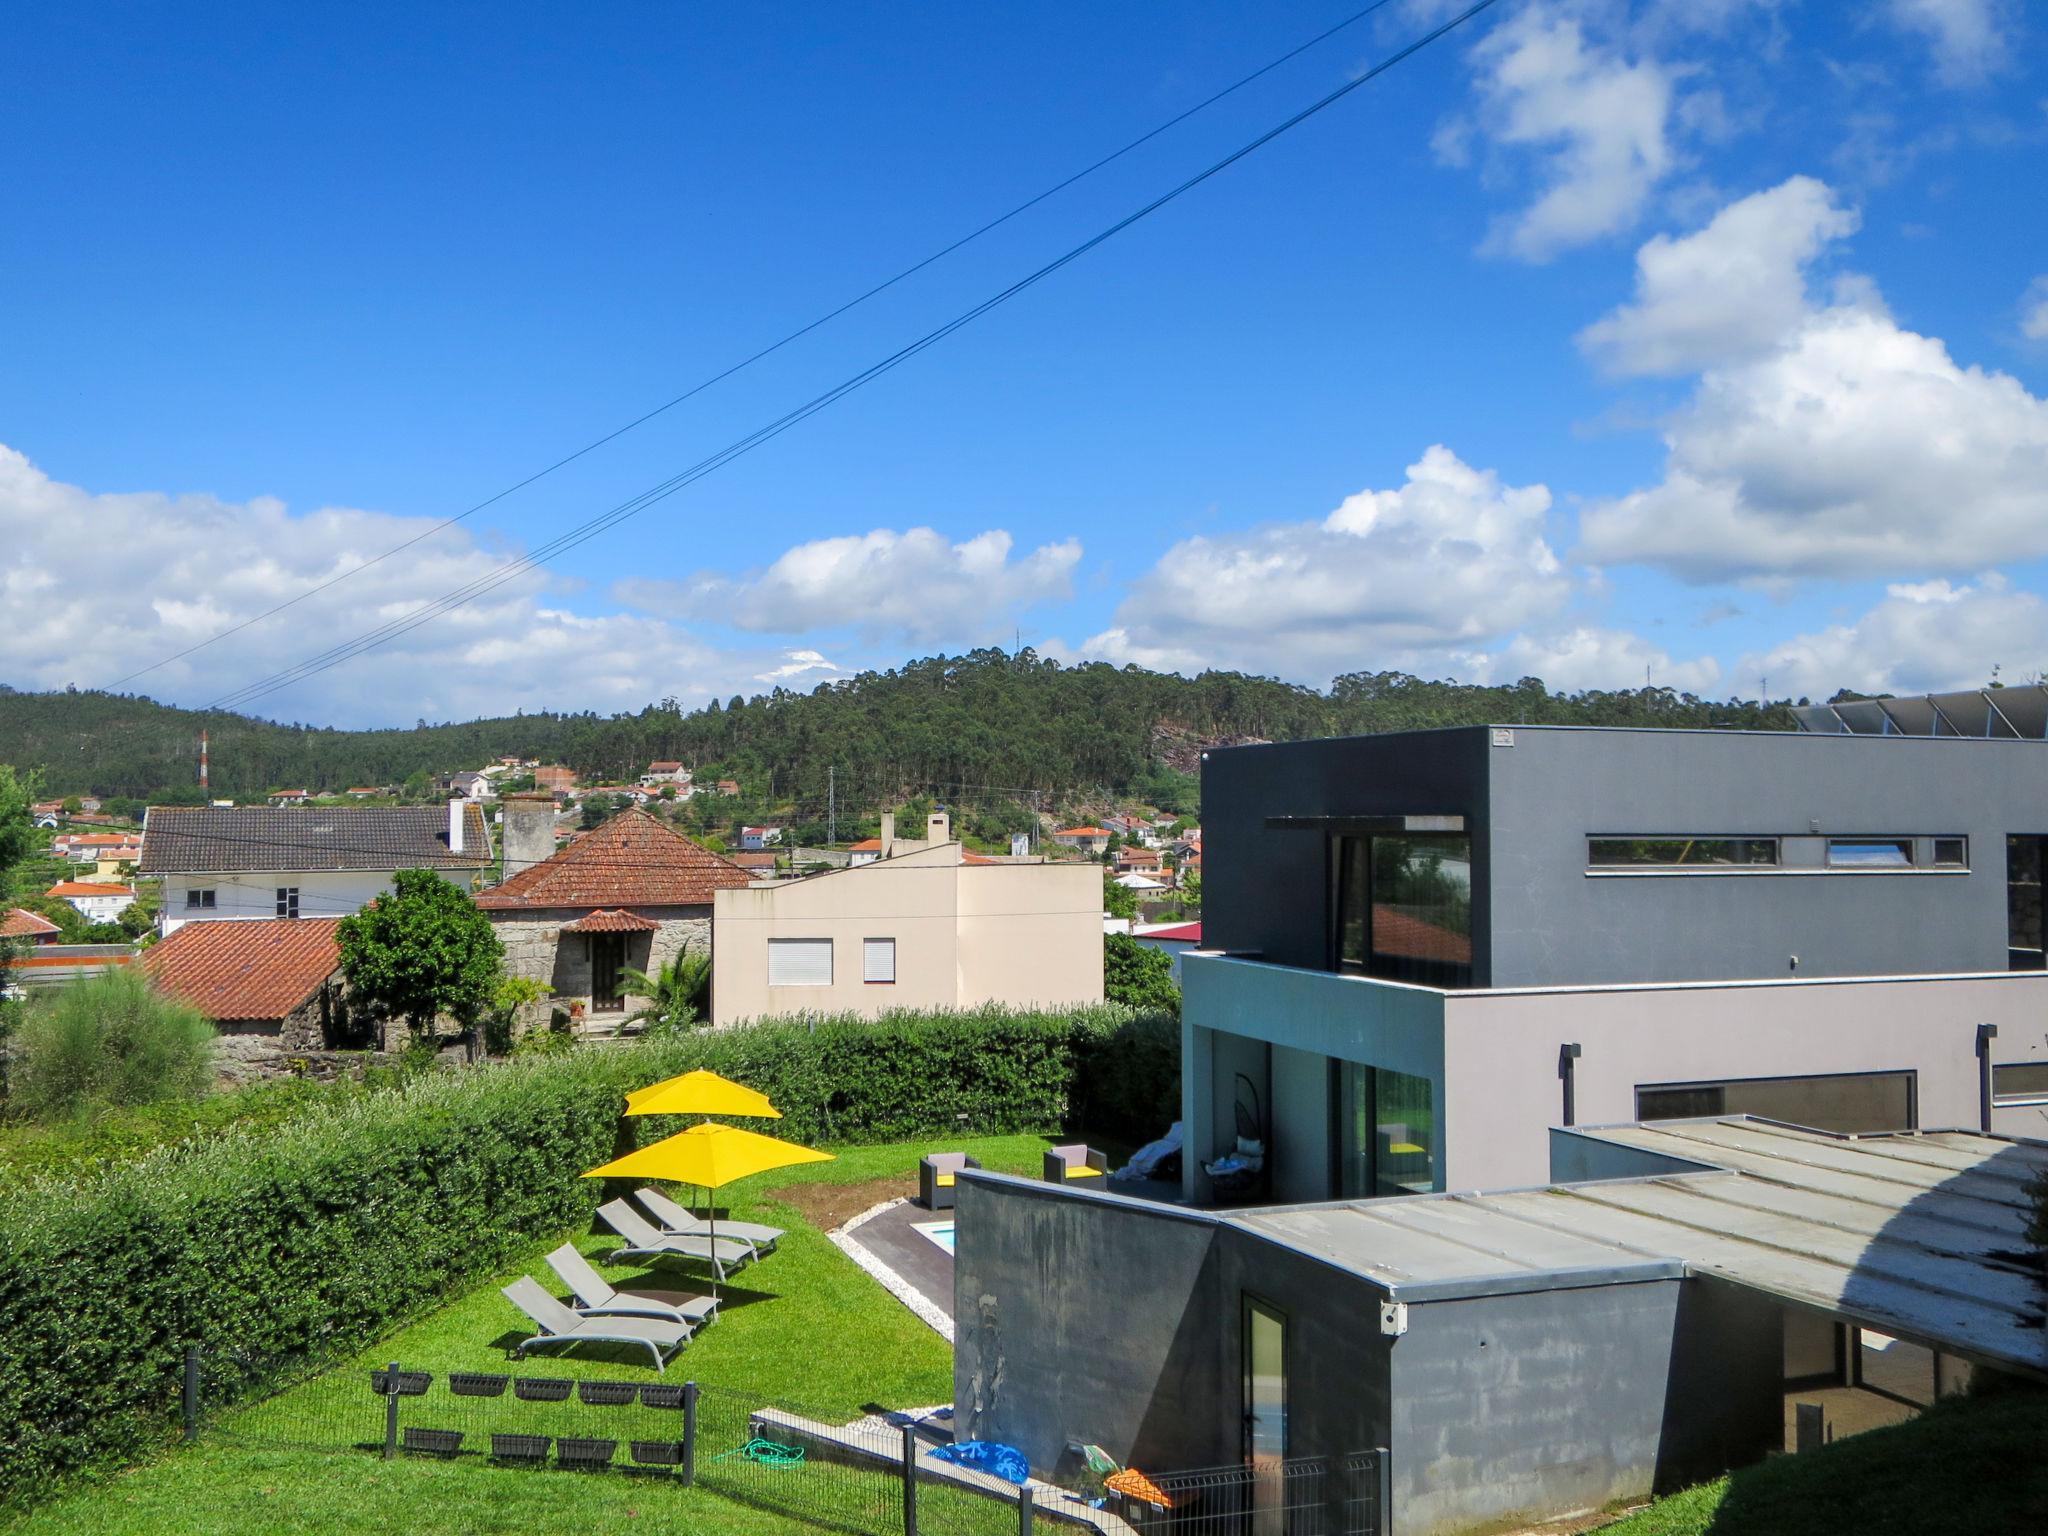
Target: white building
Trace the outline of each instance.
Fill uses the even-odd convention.
[[[151,807],[146,817],[145,851],[138,872],[163,879],[162,931],[168,935],[190,920],[333,917],[356,912],[390,888],[399,869],[432,868],[466,888],[491,862],[492,850],[482,808],[459,798],[442,807],[341,807],[318,810]]]
[[[114,922],[137,899],[133,886],[65,880],[55,883],[45,894],[65,901],[90,922]]]

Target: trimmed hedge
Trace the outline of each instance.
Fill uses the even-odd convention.
[[[514,1254],[589,1220],[599,1188],[580,1171],[676,1127],[621,1119],[623,1091],[702,1065],[766,1091],[786,1114],[775,1130],[794,1140],[868,1141],[1059,1128],[1079,1104],[1102,1129],[1137,1140],[1177,1114],[1178,1080],[1164,1075],[1171,1024],[1106,1007],[1066,1013],[982,1013],[782,1022],[425,1076],[389,1092],[339,1095],[286,1124],[158,1151],[96,1176],[48,1179],[0,1192],[0,1415],[9,1432],[0,1460],[0,1503],[21,1504],[78,1470],[133,1456],[174,1430],[183,1348],[194,1342],[254,1363],[253,1379],[285,1364],[321,1362],[362,1347],[442,1297],[500,1269]]]

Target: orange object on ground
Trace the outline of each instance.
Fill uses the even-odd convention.
[[[1112,1491],[1140,1499],[1161,1508],[1172,1508],[1172,1501],[1148,1476],[1133,1468],[1128,1468],[1112,1475],[1105,1480],[1105,1486]]]

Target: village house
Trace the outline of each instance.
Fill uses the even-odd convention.
[[[1119,849],[1114,856],[1114,866],[1119,874],[1137,872],[1155,875],[1160,871],[1162,861],[1160,853],[1152,849],[1137,847],[1125,847]]]
[[[62,880],[52,885],[45,894],[49,897],[63,900],[90,922],[113,922],[136,901],[136,893],[133,886],[68,880]]]
[[[203,921],[184,924],[143,956],[144,971],[157,990],[191,1004],[213,1021],[223,1036],[250,1035],[271,1038],[280,1050],[317,1050],[337,1043],[345,1013],[336,918],[270,919],[239,922]]]
[[[438,782],[445,793],[471,800],[480,800],[492,796],[493,788],[490,776],[481,770],[463,770],[445,776]]]
[[[536,789],[562,794],[574,791],[579,783],[574,769],[561,765],[540,765],[531,770]]]
[[[0,916],[0,940],[12,940],[23,941],[35,946],[57,943],[62,931],[59,926],[38,914],[16,907]]]
[[[660,760],[650,763],[646,772],[639,776],[639,782],[643,785],[657,788],[664,783],[682,786],[689,784],[692,777],[691,771],[677,761]]]
[[[311,798],[310,792],[304,789],[285,789],[271,792],[267,798],[272,806],[297,806],[306,804]]]
[[[1109,838],[1114,834],[1107,828],[1094,825],[1086,825],[1056,831],[1053,835],[1053,842],[1063,847],[1073,849],[1089,856],[1099,855],[1106,848]]]
[[[740,847],[746,851],[760,851],[782,841],[783,828],[775,826],[743,826],[740,835]]]
[[[457,799],[444,807],[345,807],[314,811],[256,807],[210,808],[151,807],[145,821],[145,847],[138,873],[163,879],[162,932],[167,936],[191,919],[336,917],[356,912],[390,888],[396,870],[429,867],[467,890],[492,860],[492,849],[483,810]]]
[[[688,950],[705,950],[712,942],[712,903],[715,892],[747,886],[750,875],[642,810],[624,810],[556,852],[552,797],[535,793],[505,796],[503,832],[507,878],[477,897],[504,946],[507,972],[547,984],[553,995],[521,1023],[531,1024],[555,1008],[598,1024],[620,1020],[628,1009],[621,983],[628,967],[652,974]]]

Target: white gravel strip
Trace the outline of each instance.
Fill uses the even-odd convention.
[[[956,1339],[953,1320],[921,1292],[852,1236],[854,1230],[883,1212],[909,1202],[903,1198],[880,1203],[851,1219],[842,1227],[827,1234],[830,1240],[924,1322],[951,1344]]]

